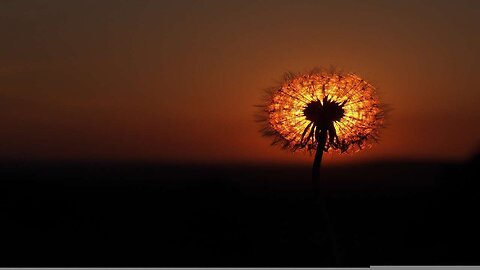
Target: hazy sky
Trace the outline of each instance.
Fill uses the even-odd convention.
[[[157,161],[234,162],[305,162],[311,159],[308,155],[294,154],[270,146],[271,139],[260,136],[258,123],[254,122],[255,104],[261,103],[264,89],[276,84],[285,71],[302,72],[312,68],[333,66],[359,74],[377,87],[383,100],[394,108],[380,142],[368,151],[354,155],[325,157],[327,162],[398,158],[467,159],[480,147],[480,1],[191,1],[75,1],[60,0],[56,1],[0,1],[0,123],[0,158],[30,159],[136,159]]]

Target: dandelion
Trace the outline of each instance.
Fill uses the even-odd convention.
[[[309,152],[315,151],[315,156],[313,168],[313,181],[318,183],[320,165],[323,152],[335,152],[343,153],[354,152],[371,146],[371,143],[378,140],[379,130],[383,124],[384,112],[378,99],[375,88],[369,83],[357,75],[352,73],[345,74],[323,71],[313,71],[306,74],[299,74],[287,73],[281,85],[268,91],[267,104],[262,106],[265,125],[263,133],[268,136],[274,136],[273,144],[279,144],[284,148],[296,151],[302,150]]]
[[[279,144],[284,148],[298,151],[315,152],[315,156],[312,171],[313,188],[315,201],[321,205],[321,209],[332,244],[336,262],[339,263],[339,245],[332,227],[323,195],[319,196],[325,190],[320,188],[320,168],[323,152],[335,152],[343,153],[354,152],[371,146],[371,143],[378,140],[379,130],[383,126],[384,112],[377,96],[375,87],[354,73],[340,74],[336,72],[313,71],[306,74],[287,73],[281,85],[268,91],[267,102],[262,108],[260,120],[265,123],[263,130],[264,135],[273,136],[273,144]]]

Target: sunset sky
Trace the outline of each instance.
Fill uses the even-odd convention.
[[[325,155],[326,163],[395,159],[466,160],[480,149],[480,1],[179,1],[79,1],[1,1],[0,6],[0,142],[0,159],[123,160],[140,160],[166,162],[192,162],[305,163],[311,161],[311,156],[289,152],[270,146],[271,139],[262,137],[254,116],[266,88],[276,85],[285,71],[303,72],[315,67],[334,67],[358,74],[376,86],[383,101],[393,109],[380,143],[365,152],[345,156]]]

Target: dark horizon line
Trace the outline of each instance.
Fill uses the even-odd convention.
[[[59,159],[55,158],[47,159],[38,159],[30,158],[26,159],[14,158],[0,158],[0,165],[16,164],[33,165],[88,165],[122,165],[165,166],[167,167],[172,166],[213,167],[221,166],[226,167],[276,167],[280,166],[285,167],[308,167],[312,165],[307,162],[305,163],[301,162],[289,163],[272,161],[274,162],[262,161],[257,162],[247,161],[218,161],[212,160],[208,161],[180,161],[145,159],[80,159]],[[473,162],[479,158],[477,154],[469,158],[463,159],[433,158],[393,158],[391,157],[383,159],[380,158],[370,159],[363,161],[347,161],[345,162],[325,164],[326,167],[344,167],[374,165],[401,164],[461,164]]]

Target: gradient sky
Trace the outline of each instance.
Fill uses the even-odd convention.
[[[254,122],[255,104],[261,103],[264,89],[277,84],[285,71],[303,72],[315,67],[335,66],[346,71],[356,72],[377,87],[384,102],[393,108],[380,144],[362,153],[344,156],[326,155],[325,162],[352,162],[376,159],[428,159],[465,160],[480,149],[480,1],[139,1],[70,1],[0,1],[0,123],[0,159],[102,159],[183,162],[308,162],[313,158],[303,154],[295,154],[270,146],[271,139],[260,136],[258,123]]]

